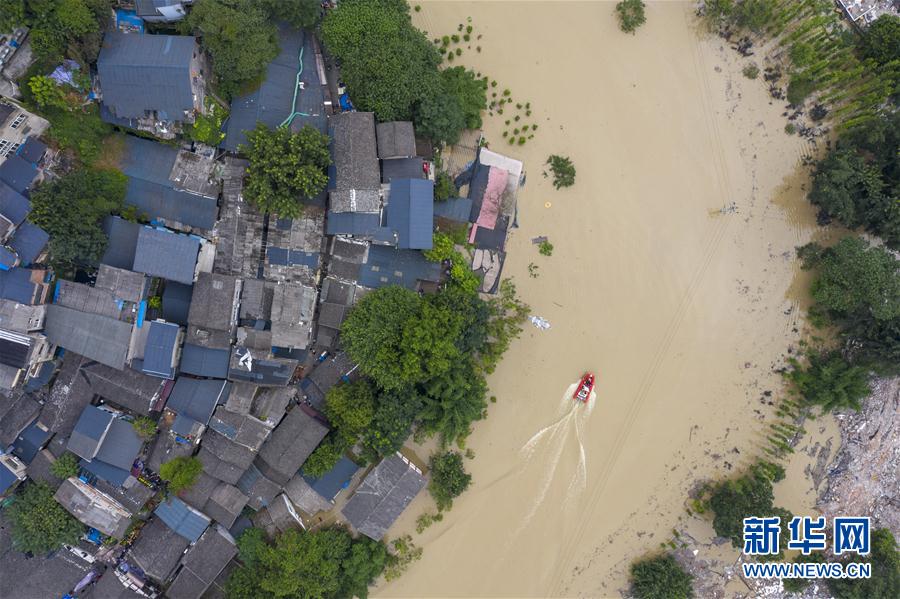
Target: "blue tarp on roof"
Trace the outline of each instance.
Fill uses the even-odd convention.
[[[15,455],[27,465],[31,463],[40,450],[48,441],[53,434],[51,431],[39,427],[36,419],[18,436],[13,444],[13,454]]]
[[[27,195],[31,187],[31,185],[38,172],[36,167],[19,156],[13,155],[8,157],[4,162],[0,163],[0,181],[4,182],[16,192],[23,195]]]
[[[277,127],[291,115],[299,63],[300,48],[303,47],[303,69],[300,80],[305,84],[303,89],[298,91],[295,111],[311,116],[296,116],[291,124],[292,129],[297,130],[308,124],[323,132],[327,131],[327,119],[324,113],[324,93],[316,65],[312,36],[303,31],[282,24],[278,29],[280,53],[268,66],[265,79],[256,91],[237,97],[232,102],[230,115],[226,124],[226,137],[221,146],[228,151],[237,151],[239,145],[247,143],[245,131],[253,129],[259,121],[271,128]]]
[[[31,208],[30,202],[21,194],[13,189],[7,184],[0,181],[0,213],[15,225],[22,223],[30,212]]]
[[[442,202],[434,201],[434,216],[444,218],[458,222],[468,222],[471,211],[472,200],[468,198],[451,198]]]
[[[178,340],[179,326],[173,323],[151,321],[149,325],[149,329],[144,352],[143,364],[141,370],[146,374],[169,379],[174,378],[174,370],[172,363]]]
[[[212,229],[218,214],[217,198],[206,197],[178,189],[173,181],[169,179],[179,151],[176,147],[128,135],[125,139],[125,150],[120,164],[122,172],[129,177],[126,194],[125,202],[152,218],[162,218],[198,228]]]
[[[306,252],[271,246],[267,248],[267,257],[270,264],[277,265],[304,265],[314,269],[318,267],[319,261],[319,252]]]
[[[180,372],[205,377],[226,378],[228,374],[230,357],[230,349],[213,349],[185,343],[183,348],[180,366]]]
[[[432,249],[433,215],[433,197],[434,183],[429,180],[403,179],[394,179],[391,184],[390,194],[387,209],[387,227],[398,234],[398,248],[403,249]]]
[[[185,284],[193,284],[200,244],[196,238],[167,230],[145,226],[139,230],[133,269],[135,271]]]
[[[172,530],[192,543],[197,541],[209,525],[210,519],[203,514],[192,508],[176,497],[171,496],[159,505],[154,513]]]
[[[0,271],[0,297],[25,304],[33,304],[35,299],[36,287],[35,283],[31,281],[32,270],[20,267],[7,271]]]
[[[372,288],[379,288],[390,285],[399,285],[414,290],[418,280],[439,282],[441,273],[441,265],[427,261],[421,252],[416,250],[402,250],[373,244],[369,249],[368,259],[361,267],[359,279],[359,284]]]
[[[188,323],[188,318],[193,290],[193,286],[170,281],[166,283],[162,298],[162,312],[164,320],[186,326]]]
[[[376,213],[359,213],[345,212],[341,213],[329,212],[327,219],[326,233],[329,235],[350,235],[371,236],[381,227],[380,220],[380,215]]]
[[[342,488],[350,481],[353,476],[360,468],[352,460],[342,456],[335,466],[325,474],[318,478],[312,478],[304,475],[303,478],[319,495],[329,501],[333,501]]]
[[[132,270],[134,263],[138,237],[139,233],[142,228],[139,224],[128,221],[116,216],[109,216],[104,219],[103,228],[109,239],[108,245],[101,262],[107,265],[127,270]]]
[[[23,222],[16,231],[9,245],[15,251],[19,258],[22,265],[28,266],[38,258],[46,246],[49,240],[49,236],[44,230],[37,226],[28,222]]]
[[[28,162],[36,165],[43,157],[47,149],[47,146],[36,138],[31,135],[20,147],[16,153]]]
[[[192,111],[194,107],[191,83],[191,60],[196,47],[195,37],[189,36],[151,35],[135,35],[110,30],[104,37],[97,64],[104,105],[118,118],[139,118],[149,111],[155,111],[165,120],[183,121],[185,111]]]

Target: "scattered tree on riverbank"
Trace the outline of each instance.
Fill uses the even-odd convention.
[[[567,157],[556,155],[550,155],[546,163],[550,165],[550,169],[553,176],[553,184],[556,189],[573,186],[575,180],[576,170],[571,160]]]
[[[819,406],[823,413],[844,408],[859,410],[861,401],[871,392],[869,383],[870,375],[868,368],[849,364],[839,352],[812,350],[807,354],[807,363],[803,364],[795,358],[790,359],[791,370],[785,373],[786,378],[792,383],[796,392],[802,397],[806,404]]]
[[[837,599],[891,599],[900,596],[900,555],[895,538],[889,529],[883,528],[871,531],[871,550],[870,555],[862,559],[854,557],[852,562],[869,562],[872,567],[871,577],[860,579],[828,579],[827,583],[829,589]]]
[[[631,564],[630,570],[633,595],[638,599],[689,599],[693,597],[692,576],[681,567],[671,554],[666,554],[642,559]]]
[[[168,487],[171,492],[176,493],[192,486],[196,481],[202,470],[202,464],[198,458],[194,457],[180,456],[162,464],[159,473],[160,477],[168,482]]]
[[[250,159],[244,191],[245,197],[263,212],[268,212],[283,218],[296,218],[302,211],[302,199],[316,197],[328,183],[327,169],[331,162],[328,136],[307,125],[295,133],[285,127],[270,129],[260,122],[254,130],[247,132],[248,143],[239,147]]]
[[[622,0],[616,4],[615,10],[618,16],[620,28],[623,32],[635,34],[637,28],[646,22],[645,9],[645,3],[641,0]]]
[[[342,597],[367,597],[368,587],[382,572],[391,558],[384,544],[362,536],[355,539],[343,528],[331,528],[310,532],[292,529],[278,535],[272,543],[268,541],[262,528],[249,528],[238,539],[239,558],[245,567],[234,569],[226,584],[226,595],[233,599],[255,599],[259,597],[294,597],[308,599],[336,599]]]
[[[76,544],[86,528],[68,513],[55,499],[53,490],[44,483],[28,482],[16,496],[12,505],[6,508],[6,515],[12,524],[11,536],[16,549],[22,552],[43,553],[59,548],[64,544]]]
[[[49,245],[50,263],[60,276],[72,273],[77,266],[94,264],[100,260],[107,246],[108,240],[102,229],[102,219],[110,214],[119,213],[123,208],[127,179],[120,171],[87,169],[82,168],[51,181],[42,183],[31,195],[32,210],[28,219],[44,229],[50,236]]]
[[[444,511],[451,508],[453,499],[462,494],[469,486],[471,482],[471,475],[466,472],[463,461],[463,456],[459,452],[450,451],[433,455],[430,460],[431,480],[428,488],[437,505],[439,511]]]

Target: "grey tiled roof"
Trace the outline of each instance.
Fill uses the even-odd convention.
[[[182,561],[183,567],[167,591],[167,596],[173,599],[198,599],[221,573],[232,558],[236,556],[237,550],[234,540],[229,534],[218,526],[214,526],[207,529],[196,544],[186,553]]]
[[[336,172],[335,189],[339,190],[360,189],[378,189],[381,183],[376,146],[374,114],[365,112],[346,112],[331,116],[329,125],[333,128],[333,158]]]
[[[77,422],[67,445],[67,449],[73,453],[85,459],[92,459],[96,456],[114,418],[110,413],[90,405],[83,410]]]
[[[236,305],[239,301],[239,290],[237,278],[231,276],[204,272],[199,274],[197,280],[194,285],[188,322],[197,327],[231,332],[235,325]]]
[[[241,477],[236,486],[248,497],[248,505],[253,509],[258,510],[270,503],[280,491],[281,486],[270,480],[266,477],[252,464]]]
[[[425,479],[417,470],[401,457],[396,454],[385,458],[370,472],[342,510],[343,514],[356,530],[375,540],[381,540],[388,529],[425,485]]]
[[[130,523],[128,514],[121,505],[107,496],[102,495],[75,477],[63,481],[53,497],[68,511],[83,523],[115,538],[123,538]]]
[[[255,464],[262,473],[276,483],[285,484],[295,474],[328,432],[328,428],[323,424],[305,412],[299,407],[295,407],[281,422],[263,445]]]
[[[190,36],[144,35],[127,34],[116,31],[109,31],[105,35],[97,63],[104,105],[120,118],[141,118],[148,111],[157,111],[165,120],[184,121],[184,112],[193,110],[194,105],[191,81],[191,60],[196,47],[196,39]]]
[[[132,270],[134,263],[139,231],[143,228],[140,224],[127,221],[117,216],[107,216],[103,222],[103,230],[107,234],[109,241],[101,262],[108,265],[127,270]]]
[[[196,542],[208,526],[210,521],[208,517],[188,505],[176,497],[170,496],[157,507],[154,513],[161,520],[171,529],[190,542]]]
[[[210,428],[227,438],[254,451],[258,450],[270,433],[270,428],[261,421],[251,416],[239,414],[229,411],[223,406],[218,406],[209,423]]]
[[[190,541],[170,528],[162,518],[156,517],[142,528],[137,539],[128,551],[127,558],[140,568],[153,579],[159,582],[167,581],[177,566],[185,549],[189,546]]]
[[[142,227],[139,231],[134,261],[133,270],[177,282],[189,285],[193,283],[200,243],[197,239],[186,235],[177,234],[167,230],[149,227]]]
[[[179,367],[181,372],[198,376],[206,377],[223,378],[227,377],[231,353],[230,349],[220,349],[204,347],[185,342]]]
[[[81,312],[52,303],[48,308],[44,331],[50,341],[72,352],[89,358],[117,369],[124,368],[132,331],[132,324],[93,314]]]
[[[236,487],[230,484],[222,482],[214,489],[207,502],[203,511],[212,518],[227,528],[230,528],[234,523],[247,503],[248,497]]]
[[[100,264],[94,288],[106,290],[111,293],[114,298],[135,303],[139,302],[145,298],[148,280],[144,274],[134,272],[128,269],[119,268],[105,264]]]
[[[247,382],[262,386],[284,386],[288,384],[293,376],[299,363],[296,359],[268,358],[268,351],[263,351],[242,347],[235,347],[232,352],[228,375],[229,380],[240,382]]]
[[[415,156],[416,152],[415,134],[412,122],[408,121],[394,121],[390,122],[380,123],[376,127],[378,155],[379,159],[402,158]]]
[[[184,415],[201,424],[206,426],[217,404],[226,402],[228,392],[231,384],[226,381],[213,379],[203,380],[182,376],[177,379],[167,402],[166,407],[180,415]]]

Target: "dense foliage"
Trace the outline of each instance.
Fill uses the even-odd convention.
[[[303,469],[306,475],[317,478],[325,474],[335,466],[343,454],[353,446],[369,426],[375,414],[376,404],[375,391],[368,380],[361,380],[354,383],[341,383],[331,388],[326,395],[324,411],[331,425],[331,431],[304,464]]]
[[[863,58],[870,59],[880,66],[885,66],[900,60],[900,16],[888,13],[884,13],[866,27],[864,33],[860,38],[858,44],[860,53]]]
[[[35,59],[41,68],[48,71],[64,58],[68,57],[78,61],[84,67],[96,60],[99,53],[103,33],[111,16],[111,0],[29,0],[26,4],[25,20],[31,28],[29,35]]]
[[[481,112],[486,106],[487,80],[479,78],[470,70],[459,67],[439,71],[441,56],[436,48],[410,21],[408,3],[397,0],[344,0],[334,9],[329,11],[322,23],[322,38],[330,53],[340,61],[342,76],[355,105],[360,109],[374,112],[379,121],[414,120],[417,132],[437,143],[454,143],[463,128],[478,128],[481,124]]]
[[[20,26],[25,24],[25,4],[24,0],[0,0],[0,31],[5,32],[10,32]]]
[[[213,146],[217,146],[225,137],[225,133],[221,130],[224,121],[228,115],[228,111],[211,98],[207,98],[205,114],[201,114],[197,115],[194,122],[186,132],[188,138],[197,142]]]
[[[258,4],[264,8],[272,19],[283,20],[297,28],[312,29],[318,22],[321,15],[322,9],[320,0],[256,0]]]
[[[195,457],[179,456],[161,465],[159,474],[161,478],[167,481],[169,490],[175,493],[190,487],[195,483],[202,470],[202,464],[199,459]]]
[[[458,195],[458,191],[451,176],[445,172],[441,172],[436,175],[434,190],[434,199],[438,202],[445,201]]]
[[[900,249],[900,168],[900,113],[874,118],[861,126],[843,134],[829,153],[817,166],[809,199],[820,208],[822,216],[826,219],[834,218],[849,228],[861,227],[883,238],[888,245],[895,249]]]
[[[73,454],[68,451],[54,461],[50,466],[51,473],[58,478],[63,480],[78,475],[79,471],[79,465],[78,458]]]
[[[571,160],[567,157],[556,155],[550,155],[546,163],[550,165],[550,169],[553,176],[553,184],[556,189],[572,186],[575,181],[576,170]]]
[[[132,421],[132,425],[136,432],[142,439],[147,440],[151,439],[155,436],[157,429],[157,421],[152,418],[145,416],[138,416]]]
[[[645,7],[643,0],[622,0],[617,3],[615,8],[619,21],[620,29],[624,32],[631,33],[635,33],[638,27],[646,22]]]
[[[6,509],[6,515],[12,524],[11,536],[16,549],[23,552],[44,553],[58,548],[64,544],[76,544],[84,530],[84,526],[74,518],[55,500],[53,490],[44,483],[26,483],[24,488],[15,498],[13,504]]]
[[[872,567],[871,577],[862,579],[828,579],[828,585],[829,589],[837,599],[890,599],[900,596],[900,553],[895,539],[889,529],[881,528],[873,531],[871,537],[871,553],[864,560],[854,557],[852,562],[865,561],[871,563]]]
[[[453,499],[462,494],[469,486],[471,482],[471,475],[466,472],[463,461],[463,456],[458,452],[449,451],[444,453],[433,455],[430,460],[431,480],[429,484],[429,491],[436,502],[439,510],[443,511],[451,508]]]
[[[108,242],[101,226],[103,218],[122,209],[127,180],[121,172],[110,170],[78,169],[58,179],[43,183],[31,194],[32,210],[28,218],[42,228],[50,235],[49,247],[50,263],[59,274],[71,272],[76,266],[94,264],[102,257]]]
[[[233,571],[226,584],[226,595],[233,599],[255,599],[259,597],[286,597],[302,599],[326,599],[344,597],[367,597],[368,587],[382,572],[390,557],[384,544],[361,536],[354,540],[347,531],[339,528],[331,528],[312,532],[289,530],[279,535],[272,544],[268,542],[262,529],[250,528],[238,538],[239,557],[244,566]]]
[[[808,356],[808,361],[805,365],[794,359],[789,360],[792,368],[785,376],[794,386],[796,390],[806,403],[819,406],[823,412],[844,408],[859,409],[861,400],[870,393],[869,380],[870,376],[867,368],[849,364],[838,351],[822,352],[814,349]]]
[[[832,247],[824,249],[813,243],[799,250],[804,267],[816,271],[810,291],[815,302],[812,311],[815,316],[827,318],[839,326],[844,343],[843,353],[851,362],[861,365],[890,370],[895,369],[900,362],[900,262],[882,247],[869,247],[868,243],[858,237],[847,237]]]
[[[768,463],[757,463],[745,474],[735,479],[722,481],[714,485],[707,503],[714,513],[713,527],[717,535],[730,539],[734,547],[741,547],[743,536],[743,519],[749,517],[767,517],[780,514],[778,508],[773,508],[773,482],[777,482],[784,477],[784,470],[779,466]]]
[[[439,434],[442,445],[461,441],[467,437],[470,432],[471,423],[481,419],[487,407],[486,393],[487,387],[483,376],[479,375],[472,360],[461,356],[446,372],[429,380],[421,386],[422,407],[418,417],[419,429],[426,434]]]
[[[227,99],[257,86],[264,76],[267,65],[279,54],[276,29],[267,12],[256,0],[199,0],[193,6],[188,16],[181,24],[182,30],[186,35],[192,33],[201,37],[201,45],[210,54],[217,90]]]
[[[633,595],[638,599],[689,599],[694,596],[692,586],[692,576],[681,567],[671,554],[666,554],[647,558],[632,563],[630,568]]]
[[[296,133],[285,127],[270,129],[259,122],[254,130],[247,132],[247,145],[240,146],[240,150],[250,158],[250,164],[246,172],[247,178],[243,194],[262,211],[272,213],[283,218],[296,218],[302,211],[302,199],[315,197],[324,189],[328,181],[327,168],[331,163],[327,136],[309,125],[305,126]]]

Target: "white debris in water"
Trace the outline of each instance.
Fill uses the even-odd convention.
[[[542,330],[546,330],[551,327],[550,323],[545,319],[541,317],[537,316],[532,316],[528,318],[532,324],[537,328]]]

